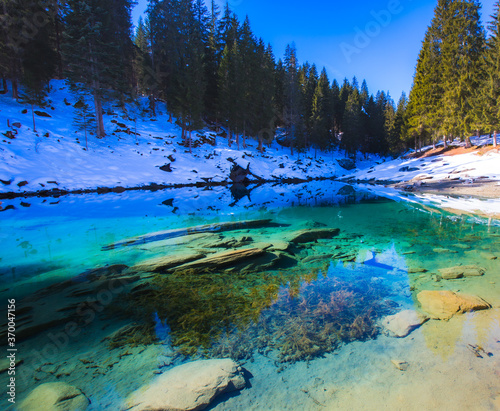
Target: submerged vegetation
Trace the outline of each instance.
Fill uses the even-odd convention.
[[[155,333],[154,321],[158,319],[169,328],[172,346],[180,353],[187,356],[226,357],[237,359],[248,359],[257,351],[266,355],[276,351],[278,362],[292,362],[311,359],[336,349],[346,342],[369,339],[377,335],[376,320],[389,311],[390,305],[384,298],[389,294],[385,285],[370,278],[338,278],[332,265],[330,269],[306,271],[296,268],[281,272],[257,272],[248,274],[200,273],[193,270],[180,271],[168,276],[157,275],[146,289],[132,294],[126,304],[126,310],[136,319],[149,319],[148,325],[135,327],[143,337],[138,340],[135,330],[129,330],[112,340],[112,346],[145,342],[144,337],[151,342],[163,339]]]

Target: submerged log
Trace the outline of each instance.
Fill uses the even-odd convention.
[[[258,228],[270,226],[271,219],[261,219],[257,220],[247,220],[235,222],[229,222],[210,224],[178,229],[155,232],[127,239],[101,247],[103,251],[111,250],[119,247],[136,245],[159,241],[167,239],[180,237],[188,235],[210,232],[217,233],[247,228]]]

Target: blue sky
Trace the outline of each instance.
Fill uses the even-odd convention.
[[[417,58],[425,32],[432,19],[437,0],[358,0],[354,1],[294,0],[230,0],[229,5],[242,22],[248,14],[254,34],[272,45],[276,57],[282,57],[287,44],[295,42],[299,60],[317,64],[319,70],[325,66],[331,81],[336,78],[340,82],[346,77],[350,79],[355,75],[360,82],[366,78],[370,92],[374,93],[378,90],[389,91],[396,102],[404,90],[408,94],[410,90]],[[490,20],[489,16],[493,13],[494,0],[483,0],[483,23]],[[138,0],[138,4],[133,12],[134,23],[146,8],[147,0]],[[222,9],[226,1],[216,0]]]

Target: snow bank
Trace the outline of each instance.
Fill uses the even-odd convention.
[[[343,176],[346,172],[336,160],[345,157],[341,152],[323,153],[312,151],[291,157],[289,150],[274,142],[263,154],[258,152],[256,140],[247,140],[247,148],[238,150],[233,142],[232,148],[227,147],[227,140],[207,130],[192,133],[196,143],[190,154],[187,148],[182,146],[181,131],[179,127],[168,122],[168,116],[163,105],[158,105],[156,118],[152,118],[147,114],[140,115],[143,107],[127,106],[125,110],[112,105],[105,106],[104,124],[107,136],[101,140],[88,134],[88,151],[86,147],[84,132],[78,131],[73,124],[75,113],[73,106],[76,100],[63,80],[54,80],[49,98],[49,107],[43,109],[50,117],[35,116],[37,133],[33,129],[31,109],[17,103],[8,95],[0,96],[0,126],[16,134],[11,140],[5,131],[0,141],[0,192],[31,192],[56,188],[64,190],[94,189],[100,187],[135,187],[152,184],[167,185],[229,181],[229,176],[232,165],[228,158],[245,168],[249,165],[252,173],[266,180],[287,179],[304,179]],[[169,164],[172,171],[162,171],[162,167]],[[21,128],[15,127],[12,123],[21,123]],[[141,103],[146,107],[148,102],[145,98]]]

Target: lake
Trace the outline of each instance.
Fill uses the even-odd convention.
[[[293,185],[190,188],[151,192],[142,191],[43,198],[3,200],[0,224],[0,293],[6,306],[8,299],[16,299],[16,361],[16,404],[23,400],[35,387],[52,382],[64,382],[79,388],[90,401],[89,410],[125,409],[124,402],[133,392],[181,365],[204,359],[230,358],[237,362],[246,381],[246,388],[217,396],[207,408],[217,410],[284,410],[383,409],[500,410],[500,221],[473,215],[457,215],[428,206],[394,201],[338,182],[322,181]],[[412,327],[398,337],[397,333],[407,325],[399,315],[411,313]],[[6,323],[2,330],[2,345],[7,341]],[[6,371],[0,377],[7,384]]]

